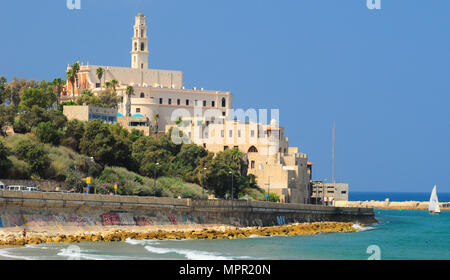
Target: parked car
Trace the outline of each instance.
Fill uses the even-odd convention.
[[[6,189],[12,191],[39,191],[39,189],[35,187],[29,187],[17,185],[9,185],[11,186],[7,186]]]
[[[0,190],[5,190],[6,188],[5,184],[4,183],[0,181]]]

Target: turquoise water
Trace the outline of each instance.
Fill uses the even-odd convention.
[[[341,233],[321,234],[313,236],[281,237],[259,237],[236,240],[184,240],[146,241],[128,240],[124,242],[106,243],[84,242],[76,244],[44,244],[1,250],[0,255],[26,259],[169,259],[173,260],[180,259],[203,260],[228,259],[244,260],[253,259],[285,259],[289,260],[312,259],[346,259],[363,260],[368,259],[373,253],[367,253],[367,248],[372,245],[379,246],[381,259],[397,259],[401,260],[420,259],[450,259],[450,212],[444,212],[439,215],[430,215],[427,211],[413,210],[376,210],[376,217],[381,224],[368,226],[361,231],[352,233]]]

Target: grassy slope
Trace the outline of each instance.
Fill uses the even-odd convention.
[[[121,167],[106,167],[103,171],[101,175],[94,179],[94,183],[99,193],[106,193],[113,190],[114,181],[119,183],[119,192],[123,194],[132,195],[154,195],[155,193],[160,196],[200,198],[202,190],[199,185],[184,182],[177,178],[161,177],[157,179],[156,188],[154,188],[154,179],[145,177]],[[79,154],[71,149],[63,146],[57,147],[45,144],[45,148],[48,154],[51,164],[46,178],[56,180],[64,180],[67,171],[74,167],[75,163],[78,161],[82,162],[87,160],[87,156]],[[27,163],[18,159],[14,154],[8,157],[13,163],[14,166],[11,171],[10,176],[17,179],[30,179],[30,172]],[[39,141],[31,134],[16,134],[5,137],[5,143],[14,153],[18,143],[22,140],[30,140],[35,142]],[[102,187],[105,183],[106,188]]]

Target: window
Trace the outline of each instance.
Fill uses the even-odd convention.
[[[181,101],[180,99],[177,99],[177,105],[180,105]]]
[[[100,83],[96,83],[96,88],[100,88],[101,86],[101,84]]]
[[[137,51],[137,43],[135,41],[134,46],[135,51]]]
[[[232,132],[234,131],[230,130],[229,131],[229,137],[232,137],[233,132],[232,134]]]
[[[241,135],[241,130],[238,130],[238,136],[240,139]]]
[[[141,31],[141,37],[144,37],[144,32],[142,28]]]
[[[145,68],[144,67],[144,64],[142,62],[141,64],[141,69]]]
[[[226,107],[226,99],[224,98],[222,98],[222,107]]]
[[[239,150],[239,146],[234,146],[234,149]]]
[[[225,116],[226,114],[226,112],[222,112],[222,116]]]
[[[203,148],[207,149],[206,148],[206,143],[203,143]]]
[[[189,101],[190,100],[186,99],[186,106],[189,106]]]
[[[341,194],[346,194],[348,192],[344,191],[341,191]]]
[[[159,98],[159,104],[163,104],[163,98]]]
[[[251,130],[251,137],[254,137],[255,135],[255,131],[253,130]]]
[[[144,51],[145,49],[145,44],[143,43],[141,43],[141,51]]]
[[[248,153],[257,153],[258,151],[256,147],[255,146],[251,146],[248,151]]]
[[[212,107],[215,107],[215,101],[212,101],[211,104]]]
[[[136,108],[136,113],[140,113],[141,112],[140,108]]]
[[[255,169],[255,161],[252,160],[251,163],[251,169]]]
[[[145,98],[145,95],[142,91],[140,94],[140,98]]]
[[[168,104],[171,105],[171,98],[168,99]]]
[[[221,137],[224,137],[224,130],[221,130]]]
[[[194,102],[194,106],[197,106],[198,104],[198,100],[195,100]]]
[[[229,147],[227,146],[228,145],[224,146],[224,152],[226,149],[227,151]]]
[[[207,104],[206,100],[203,100],[203,107],[206,107],[206,102]]]

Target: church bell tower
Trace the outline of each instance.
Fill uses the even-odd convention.
[[[135,24],[133,28],[134,31],[134,35],[132,39],[131,64],[131,68],[142,69],[148,70],[148,53],[149,55],[148,46],[148,42],[146,21],[146,17],[140,12],[135,18]]]

